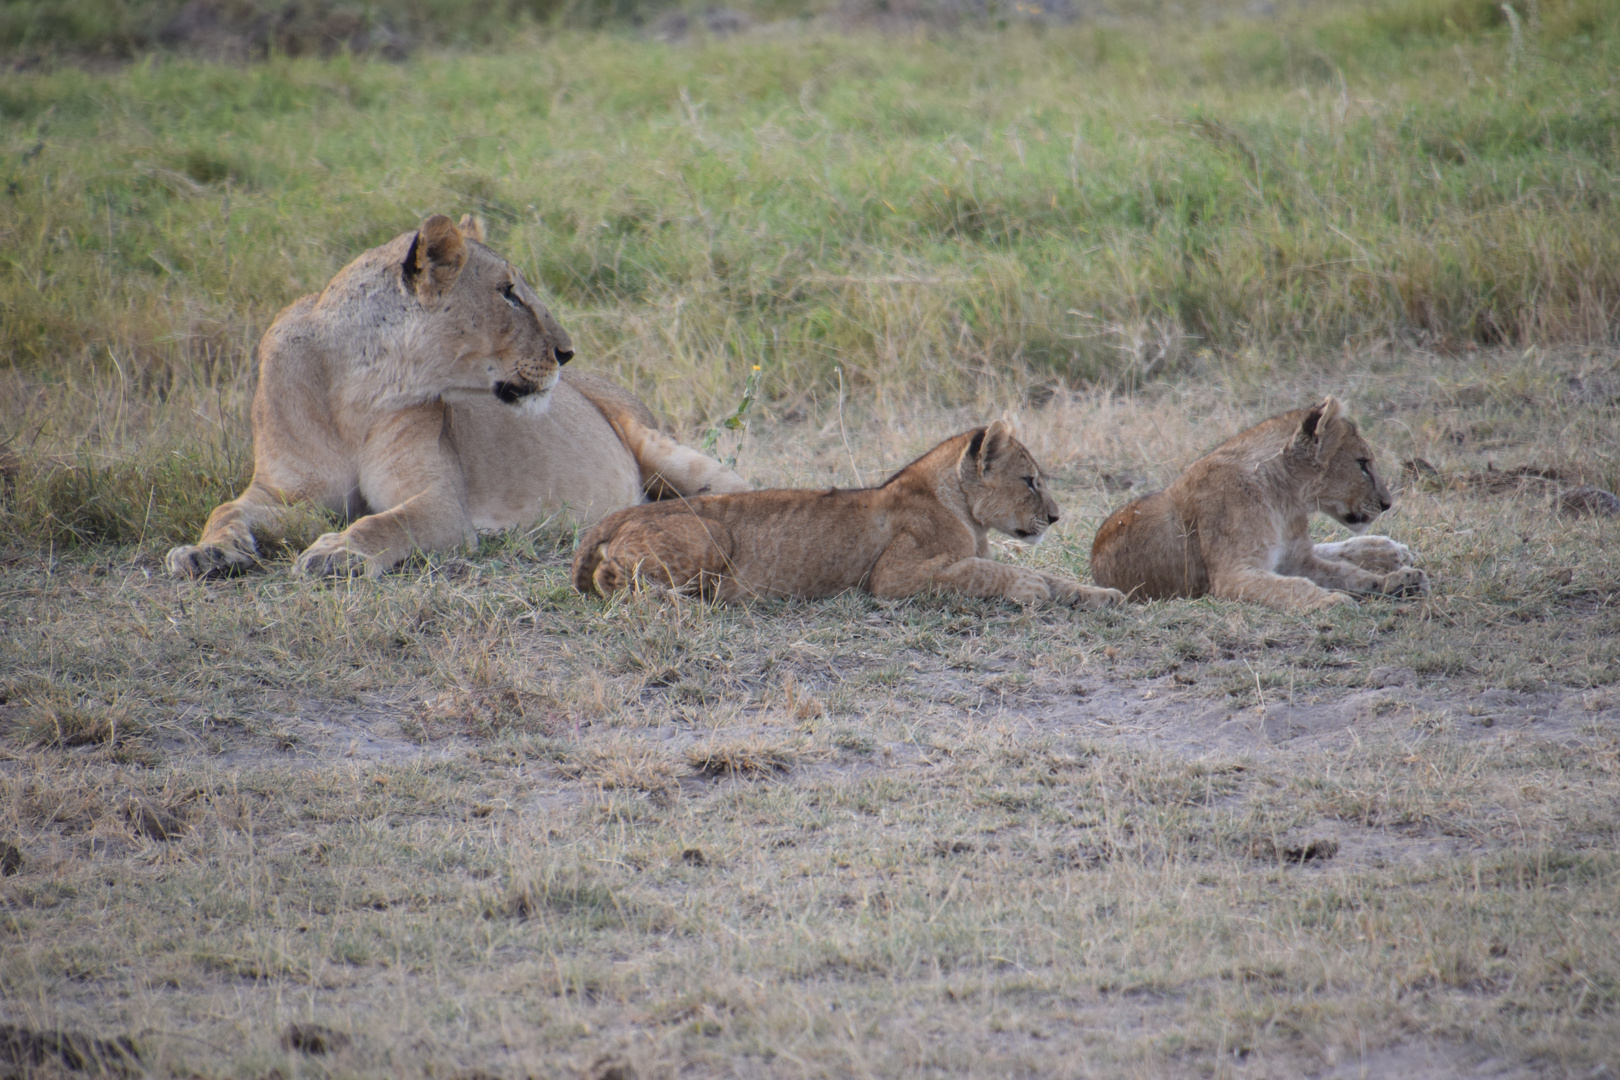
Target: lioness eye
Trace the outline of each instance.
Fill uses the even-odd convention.
[[[1357,459],[1357,462],[1363,472],[1370,475],[1370,459]]]
[[[1024,481],[1031,491],[1035,491],[1036,487],[1035,478],[1033,477],[1027,476],[1023,478]]]
[[[505,299],[515,307],[522,307],[522,302],[515,292],[515,284],[510,282],[502,288],[501,293]]]

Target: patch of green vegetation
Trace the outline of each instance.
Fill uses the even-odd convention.
[[[1620,160],[1619,16],[1603,5],[1548,1],[1535,27],[1497,22],[1491,5],[1435,4],[1317,12],[1199,29],[1129,22],[924,36],[899,51],[885,37],[830,28],[676,43],[564,31],[525,37],[522,52],[427,54],[400,65],[282,57],[248,67],[168,58],[105,71],[68,66],[0,74],[0,229],[11,255],[0,271],[0,346],[12,359],[0,433],[37,492],[4,526],[16,540],[127,539],[158,523],[166,540],[194,533],[208,505],[242,473],[253,343],[283,303],[318,288],[351,257],[438,210],[484,214],[494,243],[551,295],[585,362],[619,376],[683,426],[715,427],[758,364],[760,409],[783,411],[831,392],[840,371],[853,401],[928,400],[943,404],[1022,396],[1038,383],[1133,385],[1215,359],[1255,375],[1357,342],[1412,340],[1448,347],[1610,340],[1620,291],[1620,222],[1610,177]],[[141,481],[154,467],[132,447],[156,445],[194,456],[223,430],[238,440],[202,483]]]

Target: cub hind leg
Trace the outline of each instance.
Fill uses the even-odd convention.
[[[595,544],[594,550],[580,554],[595,565],[588,578],[598,593],[605,597],[616,591],[641,587],[707,596],[715,595],[731,566],[732,539],[728,530],[720,523],[685,514],[631,515],[607,538]]]

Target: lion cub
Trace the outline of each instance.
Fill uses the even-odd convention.
[[[575,588],[607,595],[638,582],[729,601],[757,597],[821,598],[858,588],[884,598],[908,597],[934,587],[980,597],[1109,607],[1124,602],[1121,592],[1095,588],[1039,571],[991,561],[987,534],[991,528],[1034,543],[1060,515],[1037,464],[1006,423],[999,421],[946,440],[875,488],[824,491],[771,490],[707,496],[630,508],[614,513],[585,533],[572,566]]]
[[[1409,594],[1427,592],[1427,575],[1412,566],[1410,549],[1384,536],[1360,536],[1338,543],[1311,544],[1307,519],[1314,510],[1326,513],[1358,534],[1393,502],[1375,468],[1372,451],[1331,395],[1320,404],[1275,416],[1235,436],[1189,466],[1167,489],[1141,497],[1108,517],[1096,535],[1090,559],[1094,578],[1139,600],[1210,595],[1300,612],[1355,602],[1349,593]]]

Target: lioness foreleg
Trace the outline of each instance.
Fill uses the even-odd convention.
[[[166,568],[171,575],[197,578],[243,571],[257,563],[258,551],[253,530],[280,533],[288,505],[287,497],[255,480],[238,498],[220,505],[212,512],[197,545],[175,546],[166,555]]]
[[[398,564],[413,551],[439,551],[472,546],[477,540],[467,502],[464,476],[452,446],[441,436],[444,428],[443,405],[429,405],[401,414],[368,439],[360,464],[359,490],[368,506],[388,508],[360,518],[343,531],[323,534],[295,560],[296,571],[313,576],[362,572],[375,578]]]

